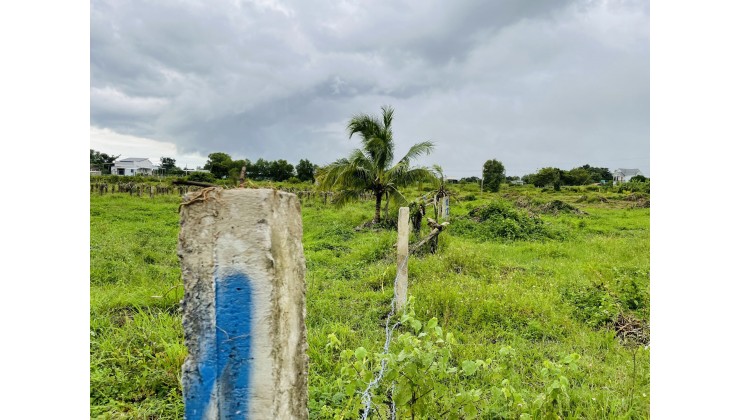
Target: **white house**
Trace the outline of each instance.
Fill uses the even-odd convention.
[[[151,175],[155,165],[147,158],[126,158],[124,159],[117,160],[111,168],[111,174],[116,175],[134,176],[135,175]]]
[[[613,180],[614,184],[620,183],[627,182],[633,177],[639,175],[643,175],[639,169],[630,169],[618,168],[612,172]]]

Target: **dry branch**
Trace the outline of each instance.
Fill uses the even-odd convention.
[[[188,185],[206,187],[214,187],[219,186],[216,184],[208,183],[204,182],[200,182],[184,180],[174,180],[171,184],[178,185]]]
[[[428,236],[423,239],[419,242],[415,244],[409,249],[409,253],[412,254],[418,251],[425,244],[431,240],[436,238],[441,232],[444,228],[450,224],[449,222],[443,222],[441,225],[431,218],[427,218],[427,224],[432,230]]]

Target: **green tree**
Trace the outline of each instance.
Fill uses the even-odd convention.
[[[249,159],[242,159],[240,160],[236,160],[232,161],[228,174],[228,177],[235,182],[239,182],[238,181],[241,175],[242,168],[246,166],[246,172],[245,177],[250,179],[249,174],[251,165],[252,165]]]
[[[389,105],[382,108],[382,120],[366,114],[357,114],[349,121],[347,128],[350,138],[355,134],[360,135],[362,147],[353,151],[348,158],[342,158],[322,168],[316,176],[321,189],[335,189],[340,190],[334,200],[339,206],[358,198],[364,192],[371,192],[375,197],[375,215],[372,221],[377,224],[380,220],[381,204],[384,196],[398,202],[405,202],[406,200],[398,189],[411,183],[426,180],[434,181],[434,175],[429,169],[422,167],[411,168],[411,161],[419,156],[431,153],[434,147],[432,142],[426,141],[415,144],[408,151],[397,163],[393,164],[394,156],[394,143],[392,129],[394,110]]]
[[[216,181],[215,177],[211,173],[205,172],[194,172],[187,176],[187,180],[192,181],[200,182],[215,183]]]
[[[483,186],[484,190],[492,192],[499,192],[501,183],[505,180],[505,169],[503,165],[500,161],[493,159],[485,162],[483,169]]]
[[[91,149],[90,150],[90,170],[98,170],[105,174],[110,174],[110,169],[115,160],[121,156],[119,155],[110,155]]]
[[[208,155],[208,160],[205,165],[204,169],[208,170],[218,179],[222,178],[229,175],[230,168],[232,170],[233,163],[232,158],[228,154],[221,152],[216,152]]]
[[[309,181],[313,182],[316,169],[316,165],[312,164],[309,160],[305,159],[301,159],[299,163],[295,167],[298,179],[302,181]]]
[[[608,182],[614,180],[610,170],[607,168],[596,167],[592,167],[587,164],[575,169],[584,169],[589,172],[591,178],[591,182],[598,183],[603,180]]]
[[[564,177],[563,182],[566,185],[585,185],[593,182],[592,172],[582,167],[572,169],[564,173]]]
[[[268,168],[269,178],[273,180],[278,182],[285,181],[294,176],[294,169],[293,165],[287,162],[286,160],[280,159],[281,160],[271,161]]]
[[[266,161],[265,159],[259,158],[256,162],[247,169],[247,174],[248,178],[255,180],[266,180],[269,176],[270,162]]]
[[[548,185],[554,185],[555,190],[559,190],[562,183],[563,171],[557,168],[551,167],[547,167],[541,169],[535,174],[531,176],[531,182],[537,187],[544,187]]]
[[[166,157],[160,157],[160,169],[167,175],[181,175],[185,173],[182,169],[176,166],[176,160],[172,158]]]

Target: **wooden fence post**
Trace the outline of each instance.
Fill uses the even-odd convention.
[[[182,304],[185,341],[189,354],[182,367],[182,381],[185,404],[185,419],[308,419],[308,394],[307,379],[308,367],[305,316],[305,263],[302,244],[302,224],[299,201],[295,195],[269,189],[223,189],[211,187],[185,195],[181,210],[181,226],[178,249],[185,291]]]
[[[394,291],[398,308],[402,308],[405,304],[407,300],[408,278],[408,250],[409,228],[409,207],[399,207],[398,226],[397,257],[397,277]]]

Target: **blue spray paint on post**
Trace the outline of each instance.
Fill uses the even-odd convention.
[[[219,417],[225,419],[246,418],[249,409],[248,402],[250,375],[252,368],[252,288],[250,280],[245,274],[238,273],[215,279],[215,334],[205,338],[204,351],[197,363],[201,381],[192,385],[185,396],[185,419],[201,419],[205,416],[210,404],[214,386],[217,386],[216,400]]]

